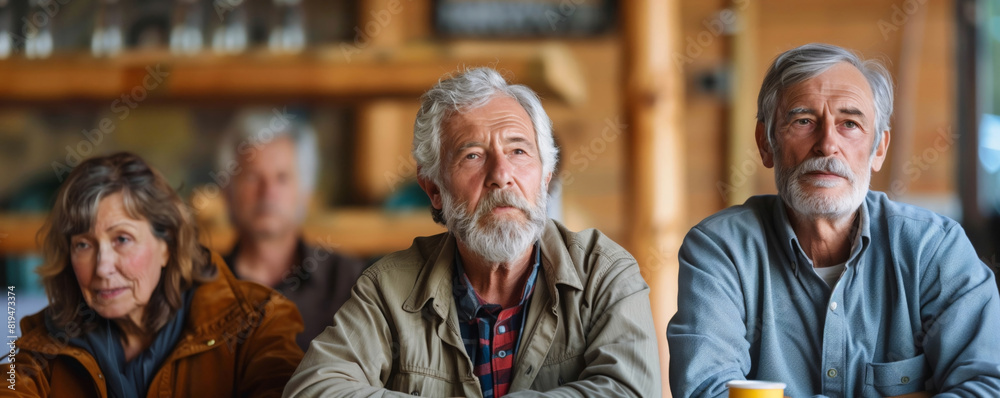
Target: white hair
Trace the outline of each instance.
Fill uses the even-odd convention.
[[[772,149],[776,148],[775,133],[775,121],[780,92],[791,86],[819,75],[838,63],[845,62],[851,64],[863,74],[868,82],[872,91],[876,114],[874,119],[876,132],[872,151],[873,155],[884,133],[890,129],[890,118],[893,111],[893,87],[890,74],[882,64],[875,60],[863,60],[854,53],[841,47],[820,43],[811,43],[787,51],[781,54],[773,61],[766,74],[758,96],[757,120],[764,123],[768,142]]]
[[[313,192],[317,178],[319,161],[316,146],[316,135],[312,126],[305,122],[297,120],[297,117],[276,109],[250,108],[241,111],[234,117],[224,134],[217,156],[219,170],[228,170],[239,155],[267,144],[280,137],[288,137],[295,147],[296,159],[301,191],[305,193]]]
[[[510,84],[495,69],[484,67],[464,71],[458,75],[441,81],[421,97],[421,106],[415,119],[412,152],[420,171],[420,176],[441,185],[441,135],[442,127],[447,118],[458,112],[462,112],[480,107],[486,104],[497,95],[505,95],[514,99],[521,105],[529,116],[536,134],[536,143],[539,149],[544,176],[554,172],[558,157],[558,150],[555,145],[552,130],[552,124],[534,91],[524,85]]]

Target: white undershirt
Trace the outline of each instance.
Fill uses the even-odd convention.
[[[846,268],[846,263],[842,263],[837,265],[826,267],[818,268],[814,268],[815,272],[832,288],[836,285]]]
[[[824,280],[831,289],[836,285],[846,269],[846,262],[832,266],[819,268],[814,268],[815,272]],[[854,228],[856,229],[854,238],[852,244],[851,252],[853,253],[856,245],[860,242],[861,234],[860,228]]]

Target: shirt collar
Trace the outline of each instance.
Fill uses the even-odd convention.
[[[454,268],[452,284],[453,286],[453,294],[456,304],[457,313],[459,321],[467,321],[473,319],[483,306],[480,302],[473,287],[465,274],[463,263],[456,246],[454,256]],[[519,305],[523,304],[530,298],[541,262],[540,246],[537,241],[533,246],[531,256],[533,263],[531,272],[527,278]]]
[[[812,268],[813,264],[801,247],[788,217],[785,203],[779,194],[773,212],[779,241],[785,243],[781,246],[792,261],[790,261],[793,272],[797,275],[799,266]],[[850,266],[856,263],[862,252],[866,250],[870,243],[871,238],[870,227],[869,201],[870,191],[859,207],[857,225],[859,230],[851,232],[858,235],[850,236],[853,240],[850,255],[846,264]]]
[[[222,257],[222,259],[232,272],[237,279],[243,280],[245,278],[239,274],[236,265],[242,241],[239,237],[228,254]],[[296,249],[295,256],[293,260],[293,264],[300,264],[308,255],[308,248],[302,236],[299,236],[296,241]],[[306,282],[311,278],[307,278],[302,282]],[[280,282],[279,286],[283,284],[285,282]]]

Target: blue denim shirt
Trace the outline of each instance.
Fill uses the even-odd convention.
[[[790,226],[783,202],[777,196],[757,196],[706,219],[688,233],[680,250],[678,311],[667,328],[670,357],[670,386],[674,397],[725,397],[727,381],[749,379],[785,382],[787,396],[871,397],[896,395],[927,390],[942,393],[942,397],[1000,397],[1000,303],[993,273],[979,259],[960,225],[952,220],[923,209],[890,201],[883,193],[869,192],[859,212],[860,241],[855,243],[840,281],[831,288],[816,274]]]

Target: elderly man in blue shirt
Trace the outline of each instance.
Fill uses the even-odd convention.
[[[866,397],[900,396],[1000,397],[1000,301],[992,272],[979,260],[962,228],[957,222],[923,209],[891,201],[884,193],[868,190],[872,172],[881,169],[890,140],[889,126],[893,97],[891,80],[884,67],[842,48],[823,44],[810,44],[779,54],[767,72],[758,99],[756,142],[765,167],[773,167],[779,195],[757,196],[705,219],[687,234],[679,254],[679,309],[666,330],[670,349],[670,382],[674,397],[725,397],[727,381],[750,379],[785,382],[787,396]]]

